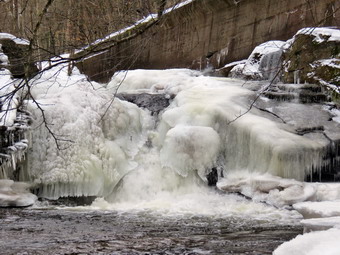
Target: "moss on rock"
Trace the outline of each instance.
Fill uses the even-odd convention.
[[[325,88],[329,95],[337,101],[339,97],[340,81],[340,41],[328,39],[331,37],[324,35],[319,35],[318,39],[314,34],[310,33],[311,34],[298,34],[294,37],[293,42],[289,49],[284,52],[283,59],[285,66],[283,77],[284,82],[289,83],[295,82],[298,74],[300,83],[306,83],[317,84]]]

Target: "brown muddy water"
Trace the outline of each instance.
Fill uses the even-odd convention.
[[[44,209],[19,209],[1,208],[0,213],[0,228],[1,232],[0,245],[0,254],[86,254],[125,254],[129,255],[172,254],[271,254],[274,249],[282,243],[291,239],[302,232],[302,227],[298,224],[284,224],[271,221],[255,221],[247,218],[229,217],[221,218],[217,217],[185,215],[167,216],[150,211],[132,212],[78,211],[52,208]]]

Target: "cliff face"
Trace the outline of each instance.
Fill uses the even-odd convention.
[[[255,46],[269,40],[286,40],[292,37],[300,28],[312,26],[335,26],[340,24],[340,14],[338,10],[340,6],[340,2],[335,0],[325,0],[321,1],[313,0],[308,1],[302,0],[242,0],[238,2],[229,0],[197,0],[162,16],[158,24],[153,26],[145,32],[134,38],[118,45],[112,47],[104,53],[90,57],[78,64],[79,69],[93,80],[106,82],[116,70],[131,68],[156,68],[156,69],[177,67],[204,68],[209,64],[215,67],[220,67],[230,62],[246,58]]]

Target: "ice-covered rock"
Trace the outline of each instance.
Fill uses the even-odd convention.
[[[36,196],[28,191],[28,188],[31,186],[26,183],[15,182],[11,180],[0,180],[0,207],[24,207],[33,205],[36,202],[37,198]]]
[[[308,233],[303,235],[299,235],[291,241],[284,243],[277,248],[273,253],[273,255],[321,255],[319,254],[328,255],[338,255],[340,252],[340,244],[339,239],[340,233],[340,229],[330,229],[326,231],[319,231]]]
[[[148,125],[153,124],[150,116],[144,111],[133,104],[113,98],[115,88],[110,86],[105,89],[97,83],[88,83],[85,77],[80,75],[75,68],[71,77],[67,76],[67,66],[59,67],[49,72],[45,72],[42,76],[32,82],[32,95],[43,108],[46,119],[44,120],[41,111],[33,101],[29,102],[28,108],[33,113],[34,127],[32,148],[29,152],[28,173],[30,180],[36,184],[37,194],[42,197],[53,198],[68,196],[104,196],[110,194],[120,179],[137,165],[134,158],[147,139]],[[46,121],[58,140],[54,140],[51,134],[40,122]],[[55,82],[55,72],[59,73]],[[57,141],[61,148],[55,145]]]
[[[75,68],[72,76],[67,76],[67,71],[59,68],[45,73],[32,84],[31,93],[43,107],[46,119],[57,138],[73,141],[66,150],[58,151],[52,136],[40,123],[43,121],[40,109],[31,101],[29,106],[36,120],[37,127],[33,133],[33,147],[29,157],[35,160],[29,161],[30,179],[38,185],[39,195],[54,198],[62,196],[101,196],[109,195],[120,180],[127,174],[145,164],[145,157],[140,158],[141,153],[147,154],[148,150],[156,150],[160,166],[184,176],[197,171],[202,179],[206,181],[206,175],[215,167],[229,174],[238,172],[243,169],[249,172],[261,172],[302,181],[310,174],[330,165],[328,140],[298,135],[294,129],[294,125],[307,115],[309,123],[314,123],[314,118],[328,121],[329,115],[316,115],[314,108],[277,107],[285,112],[284,118],[289,118],[287,124],[278,119],[255,108],[249,110],[248,106],[256,95],[253,90],[262,85],[260,82],[251,84],[253,91],[244,86],[244,82],[237,79],[206,77],[195,71],[183,69],[161,70],[145,70],[123,71],[115,75],[106,87],[96,83],[90,84]],[[297,182],[286,183],[276,180],[259,180],[258,200],[262,200],[261,196],[267,192],[274,205],[282,206],[309,199],[316,194],[312,186]],[[152,118],[149,113],[133,104],[112,97],[118,92],[137,95],[142,93],[175,96],[168,107],[160,114],[158,119]],[[333,127],[335,134],[339,135],[337,127]]]
[[[340,33],[339,29],[330,27],[331,28],[325,27],[306,27],[308,28],[303,28],[299,30],[296,34],[297,36],[300,35],[304,35],[313,36],[314,38],[313,40],[318,43],[321,43],[327,41],[340,41]],[[294,38],[295,41],[298,38]]]
[[[297,203],[292,206],[296,210],[301,214],[302,214],[305,219],[314,218],[320,218],[329,217],[340,216],[340,201],[338,200],[336,201],[330,201],[310,202],[312,201]]]
[[[7,33],[0,33],[0,39],[9,39],[16,43],[16,44],[23,45],[29,45],[29,41],[25,39],[19,38],[11,34]]]
[[[294,180],[285,179],[267,174],[258,174],[244,173],[239,173],[229,174],[217,183],[217,187],[221,190],[228,192],[237,192],[256,201],[264,202],[278,207],[282,207],[288,205],[292,205],[299,202],[310,200],[314,200],[317,189],[316,187],[310,184],[301,182]]]
[[[301,221],[301,222],[304,227],[304,233],[306,233],[314,231],[320,231],[327,230],[332,228],[336,228],[340,229],[340,216],[335,216],[337,217],[316,218],[306,219]]]
[[[17,78],[21,78],[26,75],[30,77],[38,72],[38,69],[35,64],[32,60],[27,58],[27,52],[29,49],[29,44],[26,40],[18,38],[10,34],[4,33],[0,33],[0,42],[3,54],[5,54],[8,58],[6,67],[10,70],[13,77]]]
[[[281,68],[281,57],[285,43],[286,42],[280,41],[268,41],[256,47],[255,48],[245,63],[241,63],[235,66],[230,72],[230,77],[238,77],[246,79],[255,80],[278,80],[279,76],[278,73]]]

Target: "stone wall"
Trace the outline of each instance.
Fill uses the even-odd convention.
[[[255,46],[269,40],[286,40],[292,37],[300,28],[312,26],[340,26],[340,2],[336,0],[247,0],[236,1],[228,0],[196,0],[163,16],[157,24],[152,26],[146,31],[138,36],[117,45],[113,44],[107,51],[81,61],[77,65],[80,70],[94,80],[104,82],[108,81],[114,72],[121,69],[152,68],[156,69],[182,67],[202,69],[209,65],[218,68],[228,63],[248,57]]]

